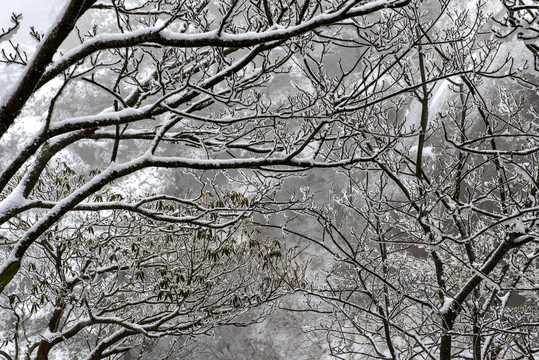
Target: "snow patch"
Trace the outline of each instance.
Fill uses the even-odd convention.
[[[164,180],[168,177],[165,175],[166,169],[146,168],[135,173],[125,178],[113,185],[111,187],[112,192],[119,193],[123,195],[135,197],[142,197],[154,193],[164,192],[166,184]]]
[[[444,298],[444,302],[440,310],[440,313],[443,315],[447,315],[454,303],[454,299],[446,296]]]

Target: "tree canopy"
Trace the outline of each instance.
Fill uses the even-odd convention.
[[[539,151],[537,92],[538,1],[473,2],[396,0],[357,1],[199,0],[69,0],[45,29],[30,27],[31,46],[11,40],[24,28],[24,14],[4,15],[0,37],[2,73],[13,72],[0,101],[0,304],[6,330],[0,333],[2,357],[46,359],[65,353],[72,358],[97,359],[129,356],[176,358],[193,348],[199,335],[208,335],[218,326],[261,322],[277,299],[296,292],[308,298],[295,309],[321,315],[310,331],[326,334],[328,351],[336,357],[402,358],[533,358],[539,350],[534,299],[537,295]],[[327,261],[314,270],[301,252],[313,247]],[[323,186],[308,182],[309,175],[325,176]],[[522,303],[510,305],[518,295]]]

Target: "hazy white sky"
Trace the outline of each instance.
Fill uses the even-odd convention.
[[[31,26],[33,26],[41,32],[45,32],[51,23],[51,19],[55,17],[62,9],[66,1],[64,0],[0,0],[0,9],[2,9],[0,17],[0,27],[6,28],[11,25],[10,18],[12,13],[22,14],[21,27],[16,35],[17,39],[20,41],[27,35]]]
[[[6,29],[12,26],[11,17],[12,13],[22,14],[21,24],[17,32],[10,37],[13,43],[19,44],[21,50],[26,52],[28,57],[31,56],[36,47],[37,43],[30,35],[30,27],[34,26],[39,33],[46,33],[53,22],[52,20],[58,16],[67,0],[0,0],[0,28]],[[5,95],[21,75],[22,67],[15,65],[8,65],[4,63],[0,63],[0,103]],[[14,51],[5,37],[0,44],[0,49],[4,49],[8,53]]]

